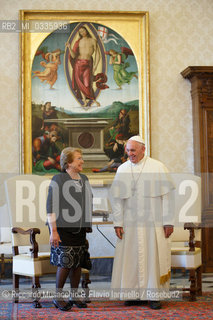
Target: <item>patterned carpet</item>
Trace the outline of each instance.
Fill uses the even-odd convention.
[[[203,296],[198,298],[196,302],[191,302],[186,299],[183,301],[166,301],[162,302],[162,310],[152,310],[147,306],[132,306],[130,307],[124,306],[123,302],[113,301],[94,301],[88,305],[88,309],[78,309],[77,307],[73,307],[71,311],[65,312],[61,311],[55,308],[51,301],[42,301],[42,309],[34,309],[31,303],[27,302],[20,302],[19,304],[15,304],[5,301],[0,302],[0,319],[27,319],[31,320],[38,319],[59,319],[61,320],[66,319],[79,320],[83,318],[85,320],[93,319],[106,320],[113,319],[117,320],[134,319],[170,319],[174,320],[178,319],[213,319],[213,293],[207,292],[209,293],[203,293]]]

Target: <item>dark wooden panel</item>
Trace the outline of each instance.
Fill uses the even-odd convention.
[[[209,183],[209,193],[208,191],[209,197],[209,206],[213,206],[213,108],[206,110],[206,121],[207,135],[206,139],[207,139],[207,162],[209,177],[208,185]]]
[[[202,219],[204,226],[202,233],[202,244],[203,266],[204,272],[213,272],[213,252],[212,248],[213,242],[213,67],[201,66],[196,67],[192,66],[187,68],[181,73],[183,77],[190,80],[191,84],[192,107],[193,117],[193,127],[194,149],[194,159],[195,173],[202,176]]]

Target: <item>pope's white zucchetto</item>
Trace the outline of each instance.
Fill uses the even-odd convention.
[[[145,141],[140,137],[142,136],[136,135],[134,137],[133,135],[130,139],[129,137],[129,141],[132,140],[130,141],[135,141],[145,145]]]

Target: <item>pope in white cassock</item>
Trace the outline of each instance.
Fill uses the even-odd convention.
[[[127,141],[126,150],[129,160],[119,167],[115,176],[111,189],[111,197],[113,212],[113,218],[115,231],[118,238],[116,246],[114,262],[113,267],[111,288],[120,293],[120,300],[126,300],[125,305],[141,304],[143,300],[150,300],[150,307],[153,309],[161,309],[160,297],[161,289],[168,289],[170,280],[171,270],[171,259],[170,240],[169,238],[173,231],[174,217],[174,213],[171,207],[173,192],[175,188],[170,175],[164,164],[145,155],[145,145],[143,139],[139,136],[133,136]],[[124,294],[131,293],[135,291],[136,296],[131,297]]]

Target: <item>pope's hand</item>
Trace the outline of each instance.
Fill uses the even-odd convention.
[[[124,233],[123,227],[115,227],[115,232],[118,238],[121,239],[122,239],[122,237]]]

